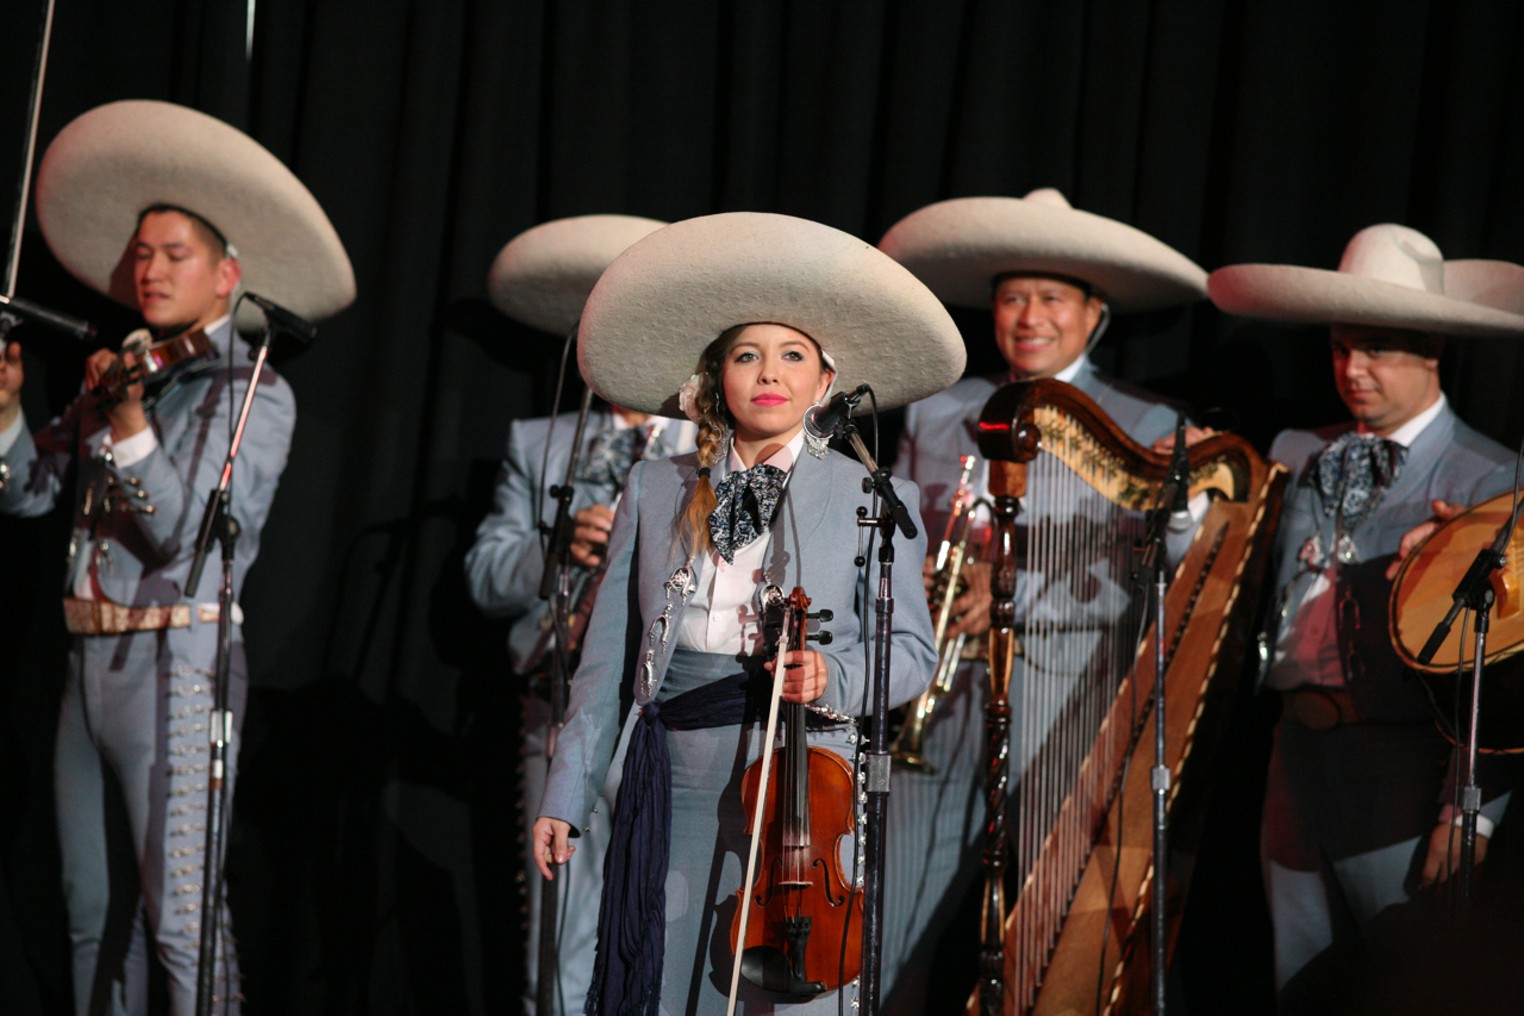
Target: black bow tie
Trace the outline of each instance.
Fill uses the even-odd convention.
[[[717,504],[709,517],[710,534],[715,547],[726,563],[733,563],[737,552],[758,538],[771,523],[778,504],[786,474],[776,466],[761,464],[749,469],[728,474],[716,487]]]
[[[1374,435],[1350,431],[1332,442],[1318,456],[1315,468],[1315,482],[1325,510],[1337,514],[1342,532],[1350,532],[1378,505],[1385,489],[1395,482],[1406,460],[1408,449],[1396,442]]]

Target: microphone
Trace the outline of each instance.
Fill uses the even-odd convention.
[[[68,316],[15,297],[0,295],[0,314],[9,313],[21,319],[48,326],[68,334],[81,341],[89,341],[95,338],[96,333],[94,328],[89,322]]]
[[[804,428],[809,435],[817,439],[827,440],[837,435],[862,399],[872,390],[870,385],[864,382],[849,392],[839,392],[824,404],[812,406],[805,414],[803,420]]]
[[[291,311],[260,295],[250,292],[245,292],[242,298],[248,300],[263,310],[271,327],[284,332],[309,344],[315,337],[317,329],[315,325]]]
[[[1182,412],[1178,417],[1170,471],[1170,482],[1174,484],[1173,497],[1167,529],[1171,532],[1178,533],[1187,531],[1191,525],[1189,506],[1189,463],[1185,437],[1186,428],[1185,417]]]

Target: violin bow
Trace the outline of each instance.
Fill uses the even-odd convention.
[[[49,51],[54,8],[54,0],[48,0],[40,29],[34,67],[20,177],[12,223],[10,242],[7,248],[3,290],[6,295],[14,295],[34,158],[41,100]],[[4,332],[0,330],[0,353],[4,348]]]
[[[752,893],[763,827],[767,810],[765,805],[769,786],[785,668],[782,664],[783,654],[787,652],[792,627],[786,622],[780,629],[774,657],[775,662],[768,718],[761,748],[760,770],[746,870],[742,885],[738,932],[734,955],[726,1016],[734,1016],[737,1000]],[[782,590],[771,586],[764,595],[768,599],[775,595],[782,598]]]

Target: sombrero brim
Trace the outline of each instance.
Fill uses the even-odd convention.
[[[731,212],[685,220],[657,230],[619,255],[602,275],[586,303],[578,343],[579,364],[588,383],[609,402],[640,411],[679,417],[677,389],[692,374],[704,348],[730,326],[755,322],[782,323],[811,335],[835,361],[837,390],[871,384],[881,409],[902,405],[942,390],[961,377],[967,358],[960,333],[942,303],[906,269],[860,238],[812,221],[771,213]]]
[[[991,303],[991,280],[1001,273],[1020,272],[1063,275],[1082,280],[1094,287],[1116,313],[1144,311],[1191,303],[1206,298],[1206,272],[1187,257],[1144,232],[1114,220],[1080,210],[1012,197],[969,197],[939,202],[917,210],[893,225],[880,242],[880,248],[909,269],[943,300],[955,306],[988,308]]]
[[[1461,259],[1444,262],[1444,287],[1446,295],[1517,315],[1524,315],[1524,266],[1504,261],[1480,259]]]
[[[1524,273],[1524,269],[1501,262],[1445,262],[1446,292],[1441,294],[1345,272],[1277,264],[1240,264],[1219,269],[1209,276],[1210,297],[1219,309],[1235,315],[1297,324],[1318,325],[1342,324],[1458,336],[1524,334],[1524,315],[1499,308],[1510,294],[1517,303],[1519,276],[1488,266],[1503,266]],[[1451,265],[1460,266],[1451,280]]]
[[[564,336],[579,320],[588,297],[601,274],[616,257],[636,241],[666,224],[658,220],[624,215],[602,214],[566,218],[536,225],[513,238],[495,258],[489,271],[487,287],[490,301],[508,317],[535,328]]]
[[[141,211],[159,202],[185,208],[210,221],[237,250],[244,289],[265,296],[308,319],[324,319],[349,305],[355,297],[355,277],[343,244],[313,195],[273,154],[234,127],[192,109],[152,100],[126,100],[103,105],[81,115],[63,129],[44,154],[37,178],[37,216],[47,244],[62,266],[83,283],[127,306],[136,307],[130,245]]]

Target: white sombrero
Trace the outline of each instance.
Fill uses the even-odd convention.
[[[938,392],[960,378],[967,358],[959,331],[941,302],[906,269],[869,244],[842,231],[812,221],[773,213],[733,212],[693,218],[669,225],[636,242],[608,266],[587,301],[579,334],[579,365],[590,386],[610,402],[639,411],[678,417],[677,391],[694,369],[704,348],[729,327],[758,321],[784,324],[809,334],[836,363],[838,390],[871,383],[881,409],[902,405]]]
[[[625,215],[605,214],[564,218],[537,225],[515,236],[496,256],[489,271],[487,287],[490,301],[508,317],[538,329],[564,335],[579,321],[587,299],[602,272],[621,253],[633,243],[666,224],[658,220]]]
[[[242,268],[242,287],[276,301],[309,320],[327,317],[349,305],[355,297],[355,275],[341,241],[313,195],[273,154],[233,126],[192,109],[160,101],[128,100],[102,105],[79,116],[62,130],[44,154],[37,180],[37,214],[45,240],[58,261],[81,282],[123,304],[136,308],[130,246],[141,211],[157,203],[191,210],[213,225],[234,249]]]
[[[1240,264],[1213,271],[1209,283],[1212,300],[1221,310],[1241,316],[1312,325],[1346,324],[1448,335],[1499,335],[1524,333],[1524,268],[1506,262],[1478,260],[1445,261],[1431,238],[1402,225],[1380,224],[1364,228],[1350,240],[1337,271],[1273,264]]]
[[[991,281],[998,275],[1016,271],[1073,277],[1090,285],[1116,313],[1152,310],[1194,302],[1206,298],[1206,271],[1182,254],[1142,231],[1112,219],[1072,208],[1059,191],[1044,187],[1024,197],[970,197],[942,201],[917,210],[893,225],[879,243],[880,248],[912,271],[943,300],[957,306],[988,308],[992,300]]]

